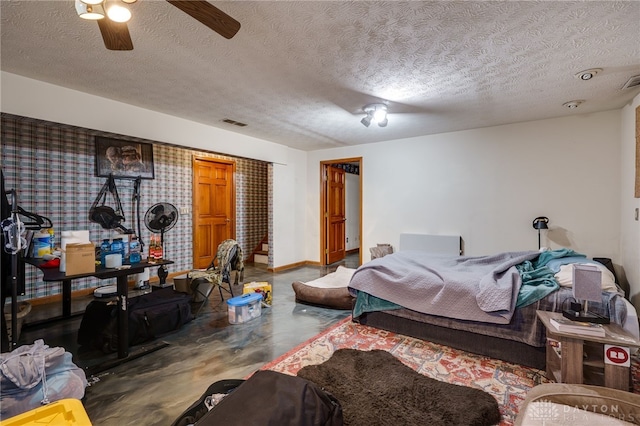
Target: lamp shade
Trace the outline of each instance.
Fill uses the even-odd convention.
[[[85,3],[80,1],[81,0],[76,0],[75,5],[78,16],[84,19],[90,20],[94,20],[103,19],[105,16],[104,10],[101,4],[91,5]]]
[[[548,229],[548,225],[549,219],[546,217],[538,217],[534,219],[532,224],[533,228],[539,230],[544,229]]]

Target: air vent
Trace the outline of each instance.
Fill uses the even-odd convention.
[[[230,119],[223,119],[222,121],[229,124],[235,125],[240,127],[244,127],[248,125],[247,124]]]
[[[634,88],[640,86],[640,75],[639,75],[631,77],[627,82],[626,82],[622,88],[622,90]]]

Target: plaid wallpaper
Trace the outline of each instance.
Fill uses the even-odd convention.
[[[142,180],[140,190],[141,238],[148,245],[150,233],[144,224],[144,213],[157,202],[169,202],[180,210],[187,209],[189,214],[181,214],[175,226],[165,234],[165,256],[176,263],[168,265],[169,273],[192,269],[192,160],[194,156],[226,159],[236,161],[236,238],[247,257],[269,231],[269,163],[179,147],[142,139],[2,113],[1,118],[1,162],[7,190],[16,189],[20,206],[27,211],[46,216],[52,221],[56,234],[56,244],[60,243],[60,230],[89,230],[91,240],[98,244],[104,238],[112,238],[114,234],[89,221],[88,212],[106,179],[95,175],[95,135],[139,143],[153,143],[155,180]],[[26,266],[26,293],[21,299],[31,299],[61,293],[61,284],[41,282],[42,274],[32,267]],[[126,217],[125,227],[138,229],[133,202],[133,180],[117,179],[116,184]],[[73,290],[96,287],[100,285],[115,284],[115,280],[86,279],[74,281]],[[106,204],[113,206],[113,199],[109,193]]]

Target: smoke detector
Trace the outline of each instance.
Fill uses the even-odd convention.
[[[577,108],[585,101],[581,100],[572,100],[574,101],[569,101],[564,103],[563,106],[564,106],[570,109],[575,109]]]
[[[602,72],[602,68],[591,68],[593,69],[589,69],[582,71],[581,71],[575,74],[574,77],[579,79],[585,81],[589,80],[596,76],[598,73]]]

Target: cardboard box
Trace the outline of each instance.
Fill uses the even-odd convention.
[[[66,245],[66,275],[70,276],[71,275],[90,274],[95,272],[95,249],[93,243],[74,243]]]
[[[243,289],[243,294],[254,293],[259,293],[263,295],[263,302],[270,306],[272,305],[272,286],[267,282],[252,282],[244,284]]]

